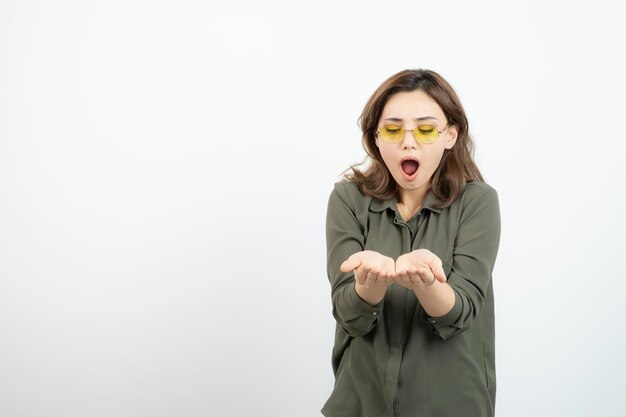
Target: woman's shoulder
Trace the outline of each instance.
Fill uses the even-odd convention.
[[[372,201],[372,197],[363,194],[355,181],[343,180],[335,183],[329,198],[331,203],[334,201],[339,202],[350,207],[354,212],[367,211]]]
[[[343,195],[347,195],[357,197],[365,197],[360,191],[356,182],[347,180],[342,180],[334,183],[333,193],[339,193]]]
[[[470,216],[475,212],[480,212],[485,215],[492,214],[499,211],[499,203],[498,194],[494,187],[483,181],[473,181],[466,184],[466,186],[461,196],[453,204],[456,208],[451,207],[451,209],[465,216]]]
[[[472,199],[482,195],[488,196],[489,195],[497,195],[497,191],[493,187],[487,183],[483,181],[479,181],[475,180],[467,183],[464,191],[462,195],[464,199]]]

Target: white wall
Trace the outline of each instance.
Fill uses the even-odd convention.
[[[386,77],[405,68],[431,68],[450,80],[463,100],[477,144],[477,160],[488,181],[499,191],[502,215],[502,241],[495,273],[497,324],[498,416],[622,416],[626,409],[624,394],[624,236],[626,232],[623,113],[626,106],[626,7],[619,1],[494,2],[468,1],[344,2],[299,2],[109,1],[4,1],[0,5],[0,416],[317,416],[334,383],[330,363],[334,330],[325,265],[324,219],[328,195],[342,170],[363,157],[356,121],[367,98]]]

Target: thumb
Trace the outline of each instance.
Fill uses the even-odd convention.
[[[358,255],[357,254],[353,254],[345,261],[344,261],[340,267],[341,272],[348,272],[352,271],[358,267],[361,263],[361,261]]]
[[[444,269],[439,269],[434,275],[436,279],[442,283],[445,283],[447,280],[447,278],[443,270]]]
[[[434,258],[430,263],[431,270],[436,279],[444,284],[447,280],[447,278],[444,271],[442,265],[442,261],[438,258]]]

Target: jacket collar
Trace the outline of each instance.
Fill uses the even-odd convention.
[[[390,208],[397,213],[397,196],[392,197],[392,198],[384,200],[373,198],[370,204],[370,211],[377,212],[381,212],[385,210]],[[436,208],[434,205],[441,202],[436,198],[431,190],[429,190],[423,202],[421,210],[427,209],[431,211],[439,213],[441,212],[441,208]]]

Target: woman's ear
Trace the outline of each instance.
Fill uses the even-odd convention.
[[[375,144],[379,149],[380,147],[380,141],[379,134],[376,134],[374,135],[375,139]],[[365,136],[364,134],[364,138],[365,140]]]
[[[448,137],[446,141],[445,148],[446,149],[451,149],[455,144],[457,139],[458,133],[458,127],[453,125],[448,128]]]

